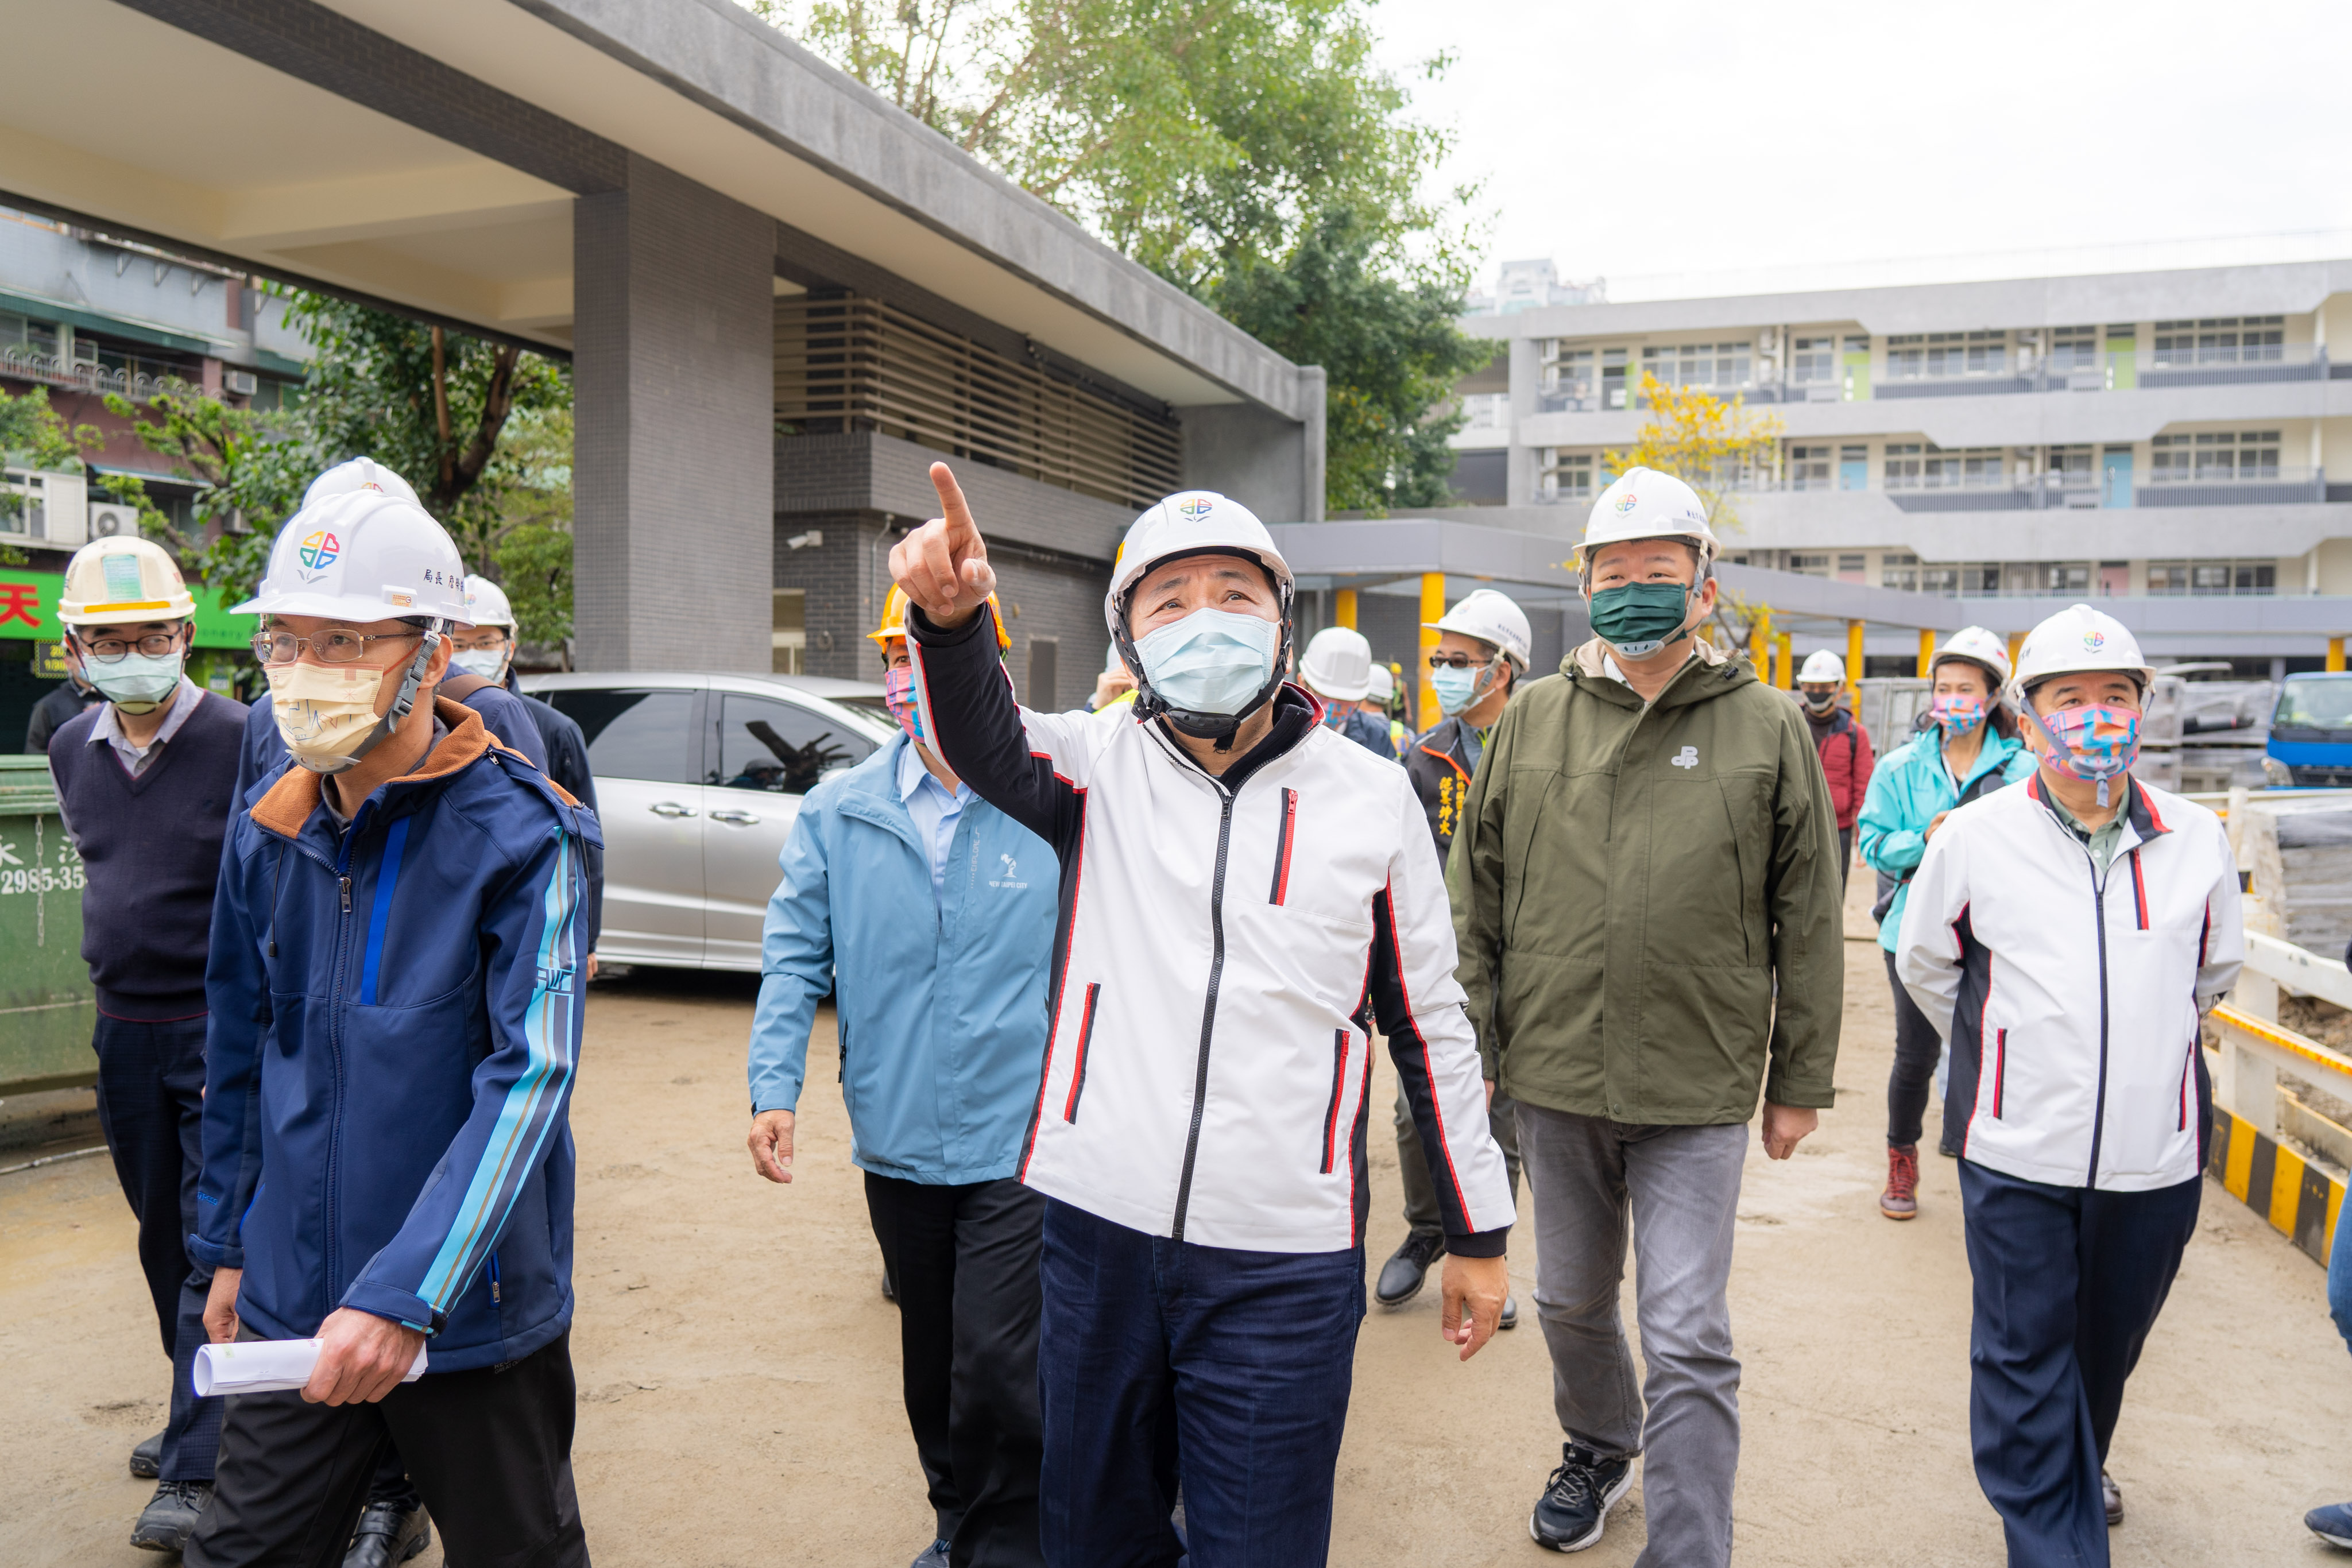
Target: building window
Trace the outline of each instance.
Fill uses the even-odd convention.
[[[2147,591],[2150,596],[2269,596],[2276,593],[2276,561],[2175,561],[2150,563],[2147,569]]]
[[[1752,343],[1734,343],[1675,345],[1643,349],[1643,371],[1670,387],[1741,388],[1750,384]]]
[[[1832,451],[1827,444],[1791,445],[1789,451],[1788,476],[1790,488],[1796,490],[1827,490],[1833,486]]]
[[[2007,334],[2000,330],[1889,335],[1886,373],[1889,379],[1945,379],[2002,374],[2007,369]]]
[[[2047,470],[2053,485],[2061,488],[2083,488],[2096,486],[2096,465],[2092,447],[2087,444],[2051,446],[2047,451]]]
[[[1923,444],[1913,443],[1900,444],[1889,443],[1885,449],[1884,470],[1884,487],[1890,490],[1920,488]]]
[[[772,674],[800,674],[805,673],[806,627],[806,592],[804,589],[772,590]]]
[[[1836,351],[1837,340],[1832,336],[1796,338],[1791,343],[1790,380],[1799,384],[1826,383],[1839,380]]]
[[[1545,475],[1558,498],[1590,498],[1593,492],[1593,459],[1591,454],[1560,454]]]
[[[2155,324],[2153,363],[2158,366],[2280,361],[2283,358],[2283,316],[2159,321]]]
[[[2091,569],[2088,562],[2042,563],[2039,570],[2039,592],[2047,595],[2079,595],[2088,593]]]
[[[2185,434],[2156,436],[2152,440],[2152,483],[2222,483],[2279,479],[2282,433],[2276,430]]]
[[[1931,444],[1914,443],[1890,444],[1885,447],[1885,487],[1890,490],[1979,488],[1997,488],[2005,483],[2005,454],[2001,448],[1945,450]]]
[[[1619,410],[1628,407],[1627,376],[1629,350],[1619,348],[1601,350],[1601,405],[1604,410]]]
[[[1881,556],[1881,586],[1886,589],[1916,592],[1920,588],[1917,557],[1908,552],[1886,552]]]
[[[1580,402],[1596,395],[1593,382],[1594,356],[1592,350],[1559,350],[1554,368],[1551,392]]]
[[[0,310],[0,357],[21,360],[30,358],[55,359],[58,347],[58,332],[54,323],[33,319],[13,312]]]
[[[2053,329],[2049,360],[2051,369],[2057,372],[2100,368],[2099,329],[2094,326],[2056,328]]]
[[[1828,577],[1830,568],[1830,557],[1826,554],[1790,554],[1787,559],[1787,570],[1792,573],[1820,577]]]
[[[1840,580],[1856,583],[1864,582],[1866,574],[1866,556],[1857,553],[1839,554],[1837,561],[1837,574]]]

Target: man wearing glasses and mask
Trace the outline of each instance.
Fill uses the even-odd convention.
[[[194,1226],[205,1039],[207,936],[237,762],[243,706],[205,692],[182,672],[193,637],[194,601],[171,557],[147,539],[117,536],[86,545],[69,561],[58,612],[82,674],[106,700],[66,722],[52,737],[47,753],[64,821],[85,865],[83,952],[96,993],[100,1119],[119,1178],[140,1227],[139,1253],[173,1374],[166,1428],[132,1449],[131,1472],[160,1479],[134,1530],[132,1544],[157,1551],[179,1551],[211,1490],[222,1402],[194,1398],[188,1375],[205,1337],[202,1317],[210,1270],[192,1271],[183,1239]]]

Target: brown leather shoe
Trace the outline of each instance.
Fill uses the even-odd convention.
[[[1889,1170],[1887,1185],[1879,1200],[1882,1213],[1891,1219],[1906,1220],[1916,1218],[1919,1210],[1916,1194],[1918,1178],[1917,1147],[1913,1145],[1888,1146]]]

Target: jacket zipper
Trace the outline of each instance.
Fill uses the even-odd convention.
[[[1350,1032],[1344,1028],[1335,1031],[1335,1064],[1332,1092],[1326,1119],[1321,1172],[1328,1175],[1334,1169],[1337,1121],[1344,1093],[1350,1045]]]
[[[326,1179],[324,1185],[324,1234],[322,1252],[326,1280],[331,1283],[340,1279],[340,1193],[339,1172],[345,1079],[340,1025],[348,951],[352,884],[352,862],[370,810],[364,802],[344,834],[341,855],[333,869],[339,882],[341,907],[337,926],[332,981],[328,1009],[328,1032],[332,1076]]]
[[[494,1307],[499,1304],[501,1300],[498,1256],[494,1250],[488,1258],[488,1272],[490,1295]]]
[[[2005,1051],[2006,1029],[1996,1030],[1996,1065],[1992,1115],[1996,1120],[2002,1119],[2003,1103],[2003,1092],[2005,1082]]]
[[[1285,904],[1291,860],[1297,798],[1296,789],[1286,788],[1281,790],[1282,809],[1269,903],[1277,905]]]
[[[1202,1019],[1198,1047],[1193,1103],[1171,1226],[1171,1240],[1181,1243],[1204,1112],[1211,1048],[1224,950],[1222,911],[1234,795],[1212,779],[1222,798],[1219,835],[1213,871],[1212,904],[1213,959],[1207,980]]]
[[[2105,884],[2087,846],[2083,847],[2094,883],[2099,976],[2099,1059],[2094,1112],[2094,1123],[2086,1186],[2095,1190],[2098,1162],[2103,1139],[2105,1099],[2108,1071],[2109,988],[2107,949],[2104,899]]]
[[[1086,1077],[1091,1032],[1096,1014],[1096,1008],[1100,987],[1099,983],[1088,983],[1085,994],[1080,1031],[1076,1044],[1072,1084],[1066,1103],[1065,1123],[1074,1124]]]

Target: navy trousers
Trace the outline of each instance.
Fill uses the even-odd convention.
[[[1154,1238],[1049,1199],[1044,1226],[1039,1376],[1045,1424],[1040,1521],[1046,1563],[1062,1568],[1315,1568],[1328,1558],[1335,1472],[1351,1385],[1353,1354],[1365,1301],[1362,1249],[1291,1255],[1213,1248]],[[1170,1521],[1181,1483],[1186,1531],[1181,1541]]]
[[[160,1473],[164,1480],[212,1480],[222,1418],[220,1399],[196,1399],[192,1383],[194,1355],[206,1340],[203,1321],[211,1271],[194,1267],[185,1252],[185,1238],[194,1230],[196,1194],[201,1169],[200,1120],[205,1075],[205,1017],[143,1023],[100,1015],[97,1017],[92,1044],[99,1060],[98,1113],[118,1178],[139,1226],[139,1257],[156,1313],[163,1348],[172,1361],[173,1378]]]
[[[1981,1488],[2003,1521],[2011,1568],[2103,1568],[2110,1560],[2099,1481],[2126,1384],[2161,1309],[2198,1218],[2202,1178],[2153,1190],[2124,1192],[2059,1186],[2021,1180],[1964,1159],[1959,1164],[1967,1250],[1973,1276],[1970,1427],[1975,1466]]]

